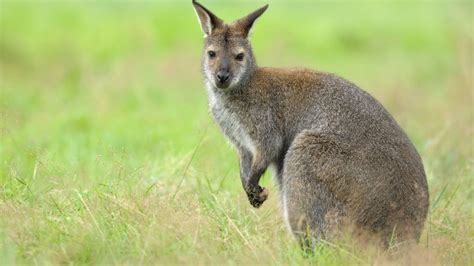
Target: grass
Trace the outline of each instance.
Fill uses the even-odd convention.
[[[472,2],[294,2],[270,1],[270,8],[258,23],[253,36],[254,49],[261,65],[282,66],[304,66],[336,73],[356,83],[380,100],[407,131],[423,158],[431,195],[431,209],[419,246],[411,252],[398,258],[388,258],[383,252],[359,247],[349,242],[321,244],[315,257],[306,258],[288,234],[280,216],[277,188],[267,174],[262,181],[270,190],[270,199],[258,211],[250,207],[240,186],[237,157],[208,115],[206,96],[199,70],[202,35],[189,2],[70,2],[0,1],[0,88],[1,92],[0,195],[0,264],[225,264],[318,265],[407,263],[418,264],[473,264],[474,143],[473,78],[473,15]],[[223,18],[236,18],[266,3],[208,2],[203,2]]]

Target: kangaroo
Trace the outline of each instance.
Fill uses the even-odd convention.
[[[337,236],[337,231],[352,227],[357,232],[367,232],[388,247],[390,241],[418,241],[426,218],[429,202],[427,182],[421,158],[406,134],[393,118],[377,100],[355,85],[335,75],[306,69],[285,69],[258,67],[249,38],[254,22],[268,9],[267,5],[230,24],[226,23],[202,5],[193,0],[193,5],[205,36],[202,63],[203,74],[208,96],[209,110],[217,124],[236,149],[240,158],[240,176],[243,188],[252,206],[259,208],[269,195],[268,190],[259,186],[259,180],[268,167],[272,168],[280,192],[283,214],[290,231],[303,245],[312,247],[320,240]]]

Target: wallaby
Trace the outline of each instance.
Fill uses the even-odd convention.
[[[240,176],[243,187],[252,206],[259,208],[268,196],[268,190],[259,186],[259,180],[270,165],[280,190],[283,215],[291,232],[307,246],[313,247],[317,241],[337,235],[337,231],[350,227],[374,236],[387,247],[390,241],[417,241],[421,233],[429,205],[427,182],[421,159],[414,146],[398,124],[379,102],[355,85],[335,75],[303,69],[282,69],[258,67],[249,40],[250,31],[255,22],[267,9],[267,5],[228,25],[202,5],[193,0],[193,5],[205,35],[202,68],[209,101],[209,110],[220,128],[237,150],[240,158]]]

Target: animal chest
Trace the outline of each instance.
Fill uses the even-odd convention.
[[[244,148],[254,154],[256,150],[255,144],[255,140],[251,138],[248,127],[243,121],[243,120],[239,114],[231,109],[226,107],[218,102],[214,102],[210,107],[213,116],[219,126],[227,138],[236,148]]]

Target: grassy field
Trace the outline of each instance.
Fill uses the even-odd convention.
[[[219,264],[318,265],[407,263],[472,265],[474,250],[474,183],[473,2],[359,1],[202,1],[226,20],[235,19],[268,2],[271,6],[254,30],[253,44],[261,66],[303,66],[336,73],[356,83],[381,101],[405,129],[422,156],[429,181],[431,208],[419,246],[409,254],[390,259],[381,251],[364,249],[349,243],[327,243],[319,247],[317,257],[305,258],[287,232],[280,215],[277,188],[268,173],[262,181],[270,190],[270,198],[258,211],[249,205],[240,184],[237,157],[207,113],[207,100],[200,72],[202,35],[190,1],[87,2],[77,1],[19,2],[0,0],[0,111],[1,115],[0,172],[0,265],[21,264]]]

